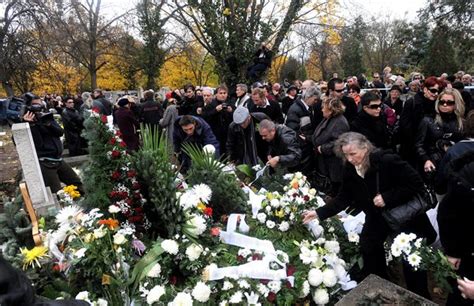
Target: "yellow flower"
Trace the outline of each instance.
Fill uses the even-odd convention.
[[[228,16],[232,13],[231,12],[230,8],[225,8],[223,12],[223,15]]]
[[[63,191],[68,194],[74,199],[80,197],[80,193],[77,190],[77,186],[73,185],[69,185],[65,187],[64,186]]]
[[[102,285],[110,285],[111,281],[111,276],[106,274],[103,274],[102,277]]]
[[[37,246],[30,250],[26,248],[20,248],[21,253],[23,257],[23,270],[26,270],[27,267],[31,265],[33,267],[35,266],[35,262],[38,267],[41,267],[39,260],[43,258],[48,256],[47,254],[48,250],[46,247],[42,246]]]
[[[199,211],[204,211],[205,208],[206,210],[206,205],[205,205],[201,202],[199,202],[197,206],[197,209],[201,210]]]
[[[268,192],[266,196],[269,201],[270,199],[270,202],[273,198],[273,194],[269,192]]]
[[[275,212],[275,216],[280,217],[278,218],[283,218],[285,215],[285,213],[283,209],[281,209],[276,211]]]

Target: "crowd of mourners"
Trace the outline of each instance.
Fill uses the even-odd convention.
[[[408,77],[392,74],[388,67],[381,73],[373,73],[370,83],[363,74],[342,79],[335,75],[328,82],[311,80],[277,83],[236,84],[232,89],[223,84],[214,89],[187,84],[181,89],[170,90],[162,97],[148,89],[140,101],[130,96],[121,97],[113,103],[106,98],[100,89],[74,97],[45,96],[43,102],[61,114],[71,155],[84,154],[85,143],[81,135],[85,112],[93,110],[107,116],[111,115],[122,134],[128,150],[132,152],[140,148],[139,128],[141,123],[162,131],[173,148],[183,174],[190,168],[191,160],[183,150],[184,143],[192,143],[198,146],[214,145],[216,158],[225,158],[233,164],[266,165],[271,172],[281,169],[286,172],[300,171],[307,176],[311,183],[326,195],[327,206],[305,213],[304,222],[317,218],[324,220],[349,207],[367,214],[360,244],[365,274],[374,273],[387,278],[384,242],[393,232],[381,216],[382,210],[405,203],[427,185],[444,197],[438,206],[439,235],[445,254],[461,276],[474,280],[474,246],[470,224],[474,209],[474,109],[472,77],[462,72],[427,77],[415,72]],[[404,263],[404,274],[409,289],[430,299],[425,271],[414,271]],[[419,215],[402,230],[413,232],[431,243],[435,241],[437,234],[427,216]],[[453,285],[454,293],[449,296],[448,305],[469,305],[468,297],[473,298],[474,282],[462,280]]]

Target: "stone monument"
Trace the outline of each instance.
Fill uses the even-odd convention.
[[[29,194],[35,210],[38,215],[43,215],[47,214],[50,208],[59,208],[56,197],[52,193],[49,187],[45,186],[35,147],[32,136],[29,124],[27,123],[18,123],[12,125],[12,132],[21,164],[23,175],[26,182]]]

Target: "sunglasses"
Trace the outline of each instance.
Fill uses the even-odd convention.
[[[429,88],[428,90],[433,94],[438,94],[439,92],[439,90],[435,88]]]
[[[373,104],[371,105],[367,105],[367,107],[374,110],[379,109],[382,107],[382,104]]]
[[[440,105],[447,106],[453,106],[455,105],[455,101],[449,100],[440,100],[439,103]]]
[[[343,89],[342,89],[336,90],[336,89],[333,91],[340,93],[341,93],[345,90]]]

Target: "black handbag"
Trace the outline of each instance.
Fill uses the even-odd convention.
[[[387,208],[382,210],[382,215],[389,227],[394,231],[399,231],[406,225],[416,217],[422,214],[426,213],[426,211],[437,206],[437,201],[434,192],[427,186],[425,184],[423,190],[419,191],[414,197],[405,203],[396,207],[388,209]],[[376,175],[377,193],[379,193],[379,174],[377,171]]]

